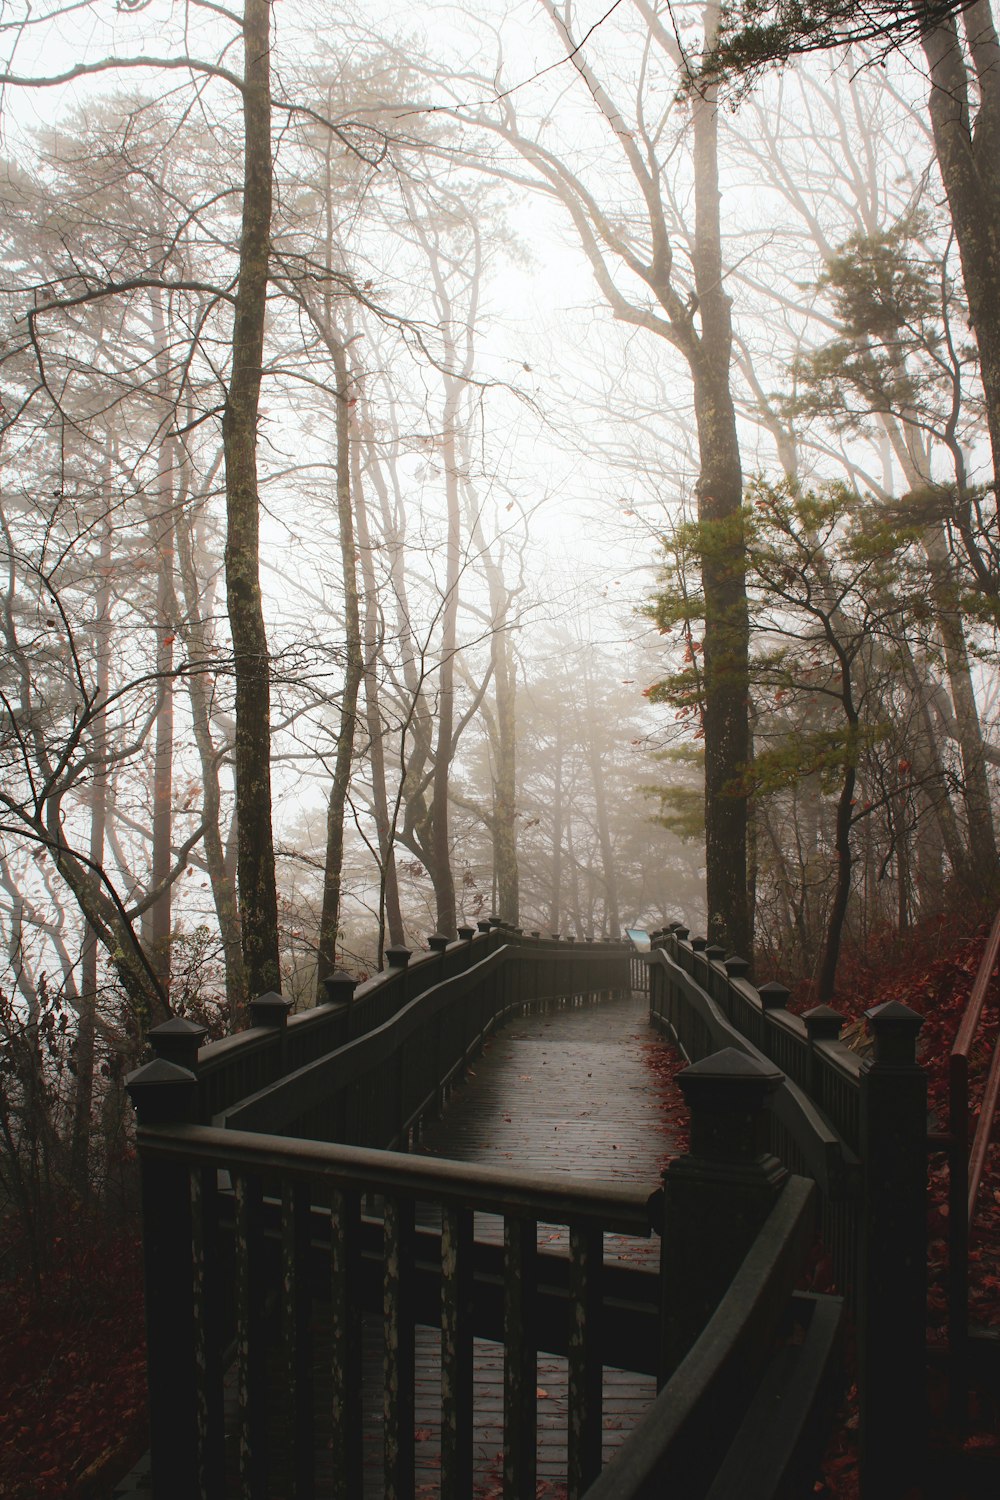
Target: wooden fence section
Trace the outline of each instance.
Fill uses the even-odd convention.
[[[757,989],[745,978],[748,966],[741,958],[730,958],[678,925],[653,937],[650,971],[652,1016],[695,1061],[728,1046],[772,1070],[777,1083],[770,1102],[771,1146],[790,1167],[813,1178],[819,1191],[822,1229],[841,1290],[854,1304],[858,1338],[861,1451],[865,1493],[874,1496],[895,1494],[919,1468],[926,1396],[926,1076],[914,1059],[920,1017],[894,1002],[869,1013],[875,1055],[862,1062],[839,1042],[840,1018],[825,1005],[800,1018],[786,1011],[787,989],[773,983]]]
[[[649,1236],[648,1193],[424,1159],[381,1148],[403,1143],[421,1116],[433,1110],[494,1027],[530,1006],[628,990],[630,949],[623,943],[580,945],[513,932],[493,923],[416,961],[392,951],[388,973],[353,994],[339,975],[340,996],[297,1019],[280,996],[264,996],[252,1006],[254,1026],[240,1036],[202,1048],[200,1028],[174,1021],[150,1035],[158,1057],[128,1080],[139,1118],[138,1145],[142,1164],[154,1493],[163,1500],[184,1496],[310,1497],[316,1492],[316,1454],[331,1444],[335,1493],[356,1500],[360,1495],[360,1313],[380,1311],[385,1327],[385,1494],[403,1500],[412,1493],[415,1323],[441,1328],[443,1494],[468,1495],[471,1477],[469,1360],[474,1336],[496,1339],[505,1349],[505,1492],[520,1497],[535,1494],[535,1357],[540,1346],[569,1360],[569,1492],[578,1497],[601,1466],[601,1367],[626,1358],[655,1369],[655,1297],[648,1292],[649,1274],[603,1265],[604,1232]],[[227,1472],[223,1414],[223,1372],[235,1357],[240,1428],[236,1472]],[[318,1356],[333,1377],[329,1422],[318,1434],[312,1377]],[[569,1258],[540,1254],[536,1247],[538,1221],[568,1230]],[[504,1250],[473,1242],[476,1210],[501,1215]],[[328,1306],[330,1335],[322,1352],[316,1347],[316,1306]],[[282,1415],[268,1409],[267,1391],[286,1390]]]

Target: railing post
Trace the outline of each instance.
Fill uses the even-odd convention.
[[[858,1312],[861,1493],[865,1500],[891,1500],[909,1490],[919,1478],[926,1425],[926,1302],[927,1092],[925,1071],[915,1062],[915,1045],[922,1022],[918,1014],[897,1001],[866,1011],[874,1037],[874,1056],[863,1065],[860,1077],[862,1188]]]
[[[349,1006],[353,1003],[354,995],[358,981],[344,970],[336,970],[333,974],[322,980],[326,1003]]]
[[[782,1073],[733,1048],[725,1048],[685,1069],[676,1076],[691,1115],[691,1142],[689,1152],[669,1163],[664,1174],[663,1232],[661,1246],[661,1313],[659,1383],[662,1387],[695,1342],[725,1292],[767,1216],[788,1174],[768,1148],[767,1100],[784,1079]]]
[[[463,941],[464,947],[460,967],[464,971],[473,965],[474,959],[472,943],[476,933],[475,927],[470,925],[458,926],[457,932],[459,940]]]
[[[171,1500],[199,1493],[199,1448],[196,1405],[196,1346],[190,1169],[182,1159],[146,1155],[143,1136],[144,1127],[193,1123],[197,1104],[198,1081],[195,1072],[160,1058],[129,1074],[125,1083],[138,1116],[137,1146],[140,1163],[152,1485],[153,1500]]]
[[[842,1018],[838,1012],[828,1005],[822,1003],[803,1014],[802,1018],[806,1027],[809,1052],[808,1092],[813,1101],[822,1106],[821,1066],[816,1050],[817,1043],[829,1040],[839,1040],[842,1026]]]
[[[199,1049],[209,1029],[204,1025],[179,1017],[174,1017],[147,1032],[147,1036],[155,1057],[197,1075]],[[204,1116],[200,1099],[190,1119],[203,1122]]]
[[[258,996],[249,1002],[250,1026],[272,1029],[277,1033],[275,1051],[271,1054],[274,1064],[272,1077],[277,1078],[284,1071],[286,1064],[286,1043],[285,1030],[289,1016],[293,1008],[293,1002],[274,991]]]
[[[721,988],[727,983],[717,967],[724,961],[726,954],[725,948],[717,944],[709,944],[705,950],[705,956],[707,967],[707,981],[706,988],[711,996],[720,1004],[725,1005],[725,998]]]

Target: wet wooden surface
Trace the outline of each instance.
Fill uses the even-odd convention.
[[[656,1063],[667,1049],[647,1022],[647,997],[635,995],[533,1015],[514,1022],[492,1040],[448,1102],[442,1116],[425,1128],[416,1150],[467,1161],[657,1187],[664,1162],[676,1153]],[[503,1359],[501,1346],[475,1341],[475,1446],[477,1500],[501,1494],[502,1458]],[[566,1494],[566,1359],[542,1354],[538,1362],[538,1497],[555,1497]],[[417,1330],[417,1496],[424,1500],[437,1496],[440,1434],[438,1331]],[[603,1461],[636,1423],[655,1392],[652,1378],[606,1367],[604,1374]],[[367,1457],[365,1499],[381,1496],[380,1325],[366,1329],[365,1442]],[[656,1264],[660,1242],[606,1235],[605,1257],[635,1263]],[[502,1236],[501,1221],[477,1215],[477,1238],[498,1241]],[[539,1225],[539,1245],[551,1248],[565,1243],[565,1231]]]

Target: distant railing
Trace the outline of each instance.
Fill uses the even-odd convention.
[[[893,1494],[901,1481],[899,1453],[913,1454],[912,1435],[920,1431],[925,1400],[926,1258],[926,1076],[914,1059],[920,1016],[895,1002],[867,1013],[874,1037],[874,1057],[861,1061],[839,1041],[841,1017],[823,1005],[798,1018],[786,1011],[787,989],[775,983],[755,988],[746,977],[748,965],[677,925],[653,936],[650,1003],[653,1020],[672,1034],[693,1061],[728,1045],[784,1074],[770,1102],[772,1148],[791,1169],[811,1176],[818,1185],[823,1242],[832,1259],[838,1286],[854,1304],[858,1330],[862,1453],[870,1494]]]

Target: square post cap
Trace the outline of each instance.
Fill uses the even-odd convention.
[[[482,919],[477,921],[477,927],[480,933],[488,933],[491,929],[491,921]]]
[[[769,981],[757,989],[762,1005],[765,1010],[785,1008],[790,997],[790,990],[778,981]]]
[[[209,1028],[201,1024],[181,1017],[173,1017],[149,1031],[147,1035],[156,1057],[175,1064],[193,1072],[197,1067],[197,1055],[202,1042]]]
[[[541,935],[540,930],[534,929],[529,932],[529,936],[536,940],[540,939]]]
[[[725,960],[725,968],[730,978],[737,979],[747,978],[751,966],[747,959],[734,955]]]
[[[139,1126],[190,1123],[194,1120],[197,1102],[198,1082],[194,1072],[162,1058],[158,1058],[127,1075],[125,1085],[136,1111]]]
[[[726,950],[722,945],[716,944],[708,944],[705,948],[705,956],[710,961],[721,961],[725,959],[726,954]]]
[[[494,914],[490,914],[488,918],[488,925],[491,927],[497,928],[504,925],[499,915]]]
[[[293,1007],[293,1002],[273,991],[257,997],[250,1002],[249,1008],[252,1026],[257,1027],[283,1028]]]
[[[708,944],[707,938],[699,936],[690,938],[690,947],[696,952],[702,952],[707,948]]]
[[[916,1065],[916,1041],[924,1019],[909,1007],[898,1001],[891,1001],[864,1012],[874,1037],[874,1063],[892,1065]]]
[[[471,941],[476,934],[476,929],[472,926],[463,925],[457,928],[458,936],[462,941]]]
[[[681,923],[671,924],[671,930],[678,941],[686,941],[690,935],[690,929]]]
[[[388,946],[384,951],[385,960],[389,968],[405,969],[409,963],[412,951],[401,945]]]
[[[734,1162],[755,1160],[765,1148],[766,1124],[765,1108],[770,1097],[785,1079],[781,1070],[763,1063],[735,1048],[724,1048],[677,1073],[677,1080],[691,1114],[691,1151],[693,1155]]]
[[[552,932],[550,935],[551,940],[556,941],[561,941],[561,934],[558,932]]]
[[[449,939],[441,933],[435,933],[428,936],[427,940],[428,948],[432,951],[438,953],[444,952],[448,945]]]
[[[802,1018],[805,1024],[809,1042],[839,1039],[844,1018],[829,1005],[821,1004],[804,1013]]]
[[[352,1002],[357,984],[357,980],[345,971],[340,968],[323,980],[323,989],[327,1003],[348,1005]]]

